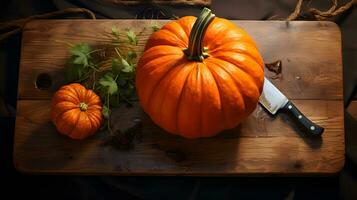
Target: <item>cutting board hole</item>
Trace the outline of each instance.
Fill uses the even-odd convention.
[[[35,86],[37,89],[44,90],[48,90],[52,85],[52,80],[51,76],[47,73],[42,73],[38,75],[36,79]]]

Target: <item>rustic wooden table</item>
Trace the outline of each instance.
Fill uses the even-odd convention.
[[[249,21],[233,21],[238,25],[247,30],[255,40],[266,62],[282,59],[283,67],[281,76],[271,81],[295,103],[306,116],[325,128],[325,132],[321,138],[309,138],[297,129],[288,116],[281,114],[275,117],[271,116],[260,106],[238,127],[212,138],[188,140],[167,134],[151,122],[138,105],[133,108],[120,108],[113,113],[116,127],[129,127],[135,118],[139,118],[143,120],[142,139],[136,142],[133,149],[124,151],[102,144],[107,133],[103,132],[82,141],[74,141],[58,134],[50,120],[50,99],[52,94],[63,82],[63,67],[69,56],[67,47],[56,40],[76,43],[84,41],[94,45],[103,44],[102,31],[111,29],[113,24],[121,28],[129,28],[142,33],[143,28],[155,23],[162,25],[168,21],[150,20],[41,20],[28,23],[23,34],[18,93],[18,99],[14,151],[14,164],[19,171],[29,173],[50,173],[128,175],[263,175],[275,174],[284,175],[331,174],[336,173],[344,166],[344,123],[342,81],[341,40],[339,28],[331,22],[319,22]],[[40,80],[48,84],[49,88],[37,88],[35,83]],[[138,48],[142,48],[148,38],[143,36]],[[270,78],[274,75],[266,70],[266,76]]]

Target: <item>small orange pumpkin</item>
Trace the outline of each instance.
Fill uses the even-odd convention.
[[[262,90],[264,78],[264,62],[252,38],[243,30],[228,20],[214,16],[209,9],[205,8],[197,19],[192,16],[187,16],[168,23],[150,37],[146,45],[145,52],[138,62],[136,74],[136,86],[141,106],[154,122],[167,131],[187,138],[210,137],[223,130],[235,127],[248,115],[255,109]]]
[[[53,122],[60,133],[68,136],[73,139],[83,139],[95,133],[99,129],[101,125],[103,120],[102,112],[102,105],[100,99],[92,90],[88,90],[80,84],[76,83],[71,83],[73,84],[66,85],[60,88],[54,95],[52,99],[52,103],[51,116]]]

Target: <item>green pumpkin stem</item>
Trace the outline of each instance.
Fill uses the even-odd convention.
[[[78,105],[81,111],[86,111],[88,109],[88,105],[86,103],[82,102],[80,103],[78,104],[80,105]]]
[[[189,38],[189,45],[185,52],[188,57],[189,60],[199,61],[203,61],[204,58],[208,56],[207,52],[206,54],[207,48],[203,47],[203,40],[204,36],[209,24],[212,22],[215,17],[215,16],[210,9],[206,8],[204,8],[201,13],[199,17],[196,20],[192,28]]]

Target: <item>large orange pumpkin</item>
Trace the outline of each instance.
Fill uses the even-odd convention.
[[[214,16],[209,9],[205,8],[197,19],[190,15],[168,23],[150,37],[148,41],[143,55],[138,62],[136,78],[136,86],[141,105],[155,123],[170,133],[180,135],[187,138],[207,137],[212,136],[223,130],[235,127],[248,115],[255,109],[262,90],[264,78],[264,64],[261,56],[252,38],[243,30],[228,20]]]
[[[66,85],[60,88],[54,95],[52,99],[52,103],[51,116],[52,120],[56,127],[59,132],[73,139],[83,139],[95,133],[100,127],[102,123],[103,119],[102,112],[102,108],[100,98],[92,90],[88,90],[83,86],[77,83],[71,83],[73,84]]]

